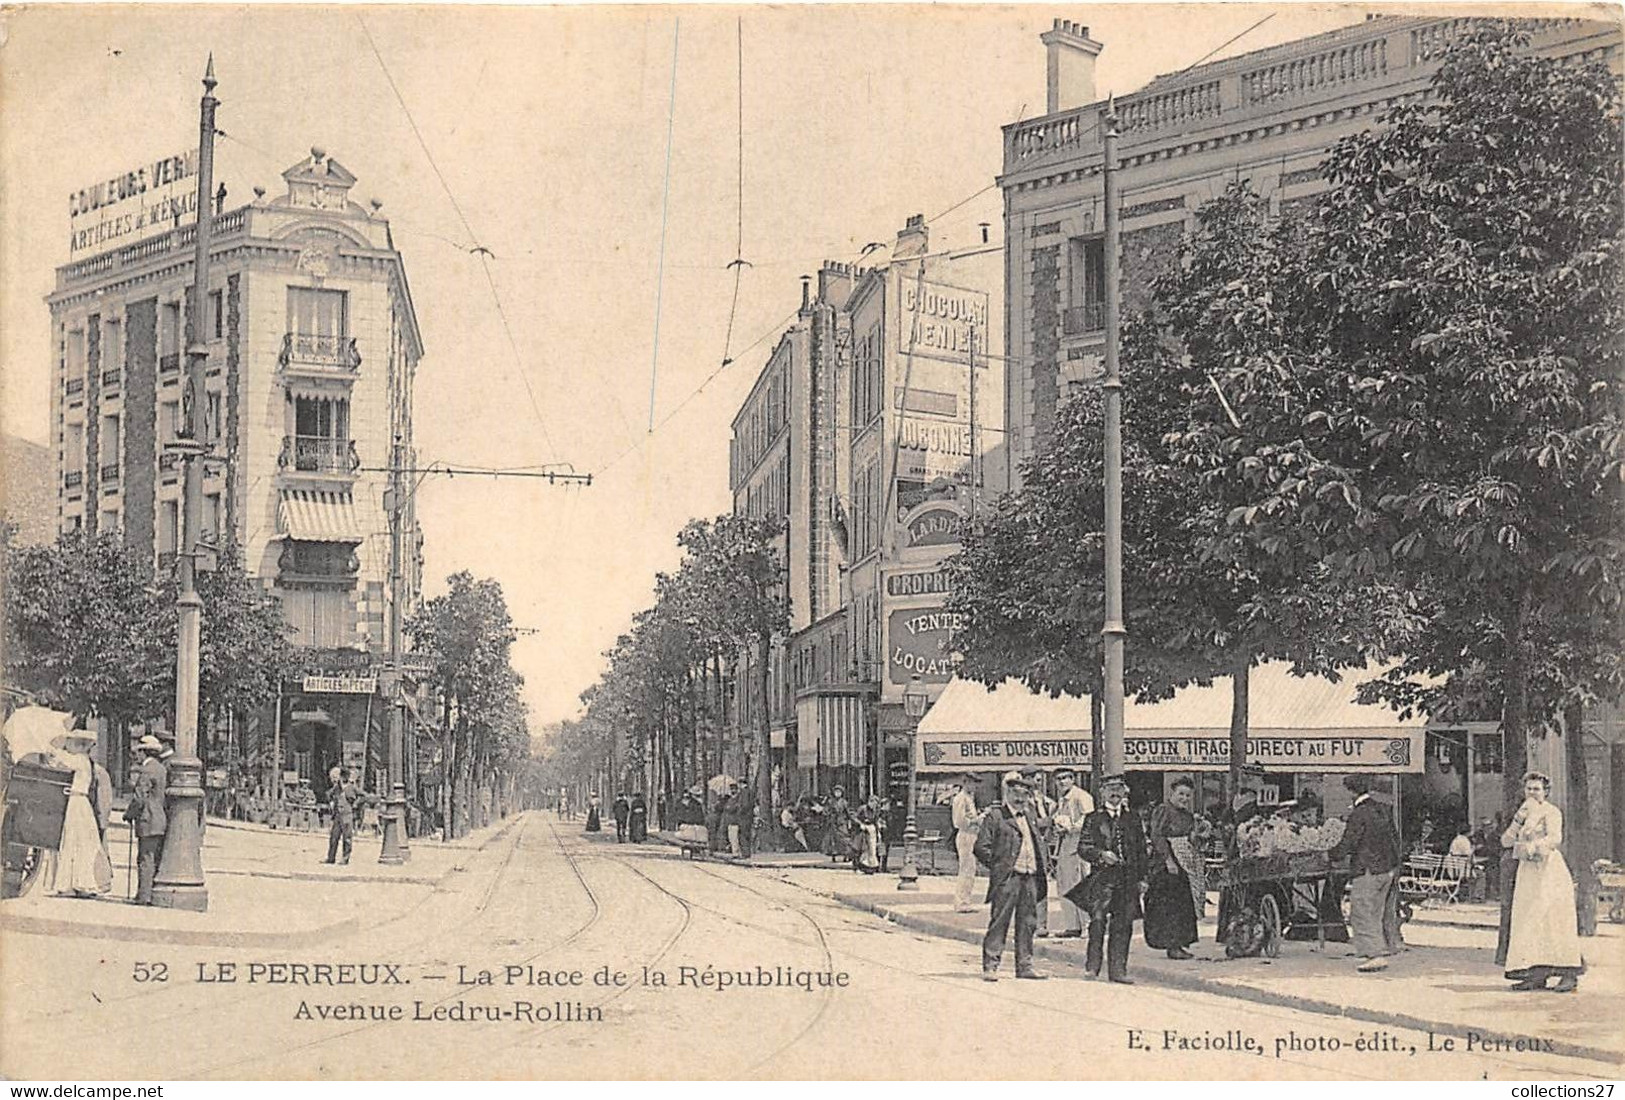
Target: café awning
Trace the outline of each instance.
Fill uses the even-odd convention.
[[[278,511],[279,536],[299,541],[357,543],[364,541],[364,532],[349,492],[295,489],[284,489],[281,494]]]
[[[1387,706],[1360,704],[1354,699],[1357,684],[1377,673],[1353,671],[1334,681],[1324,677],[1295,677],[1283,662],[1253,668],[1249,678],[1249,764],[1273,770],[1295,772],[1422,772],[1425,718],[1402,719]],[[1029,765],[1089,767],[1092,759],[1090,700],[1086,697],[1053,698],[1032,692],[1018,682],[1008,680],[994,689],[954,679],[920,723],[915,751],[917,768],[924,774],[1000,770]],[[1223,771],[1229,767],[1230,678],[1222,677],[1205,686],[1190,686],[1161,702],[1141,704],[1131,699],[1125,705],[1125,766],[1130,770],[1175,771]]]
[[[796,704],[797,728],[797,766],[809,769],[819,764],[829,766],[864,765],[866,761],[866,727],[863,696],[854,694],[809,694],[798,698]]]

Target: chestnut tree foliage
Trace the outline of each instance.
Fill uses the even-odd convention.
[[[1156,283],[1151,310],[1124,337],[1125,591],[1129,690],[1154,694],[1271,657],[1323,672],[1393,655],[1398,666],[1361,690],[1405,709],[1502,719],[1509,800],[1525,768],[1526,738],[1578,704],[1621,698],[1621,616],[1625,292],[1620,273],[1621,157],[1619,85],[1602,66],[1537,57],[1516,24],[1480,22],[1447,52],[1425,100],[1403,104],[1332,149],[1322,168],[1327,185],[1305,217],[1272,220],[1265,203],[1240,184],[1200,210],[1178,267]],[[1099,680],[1101,448],[1099,394],[1084,393],[1062,409],[1053,441],[1025,467],[1024,484],[969,541],[957,565],[965,672],[987,682],[1014,675],[1051,692],[1090,692]]]

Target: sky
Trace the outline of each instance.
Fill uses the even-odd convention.
[[[381,201],[407,269],[426,350],[416,378],[415,433],[421,461],[504,468],[563,462],[595,475],[591,487],[554,487],[523,479],[429,478],[418,492],[429,596],[461,568],[500,581],[521,635],[513,649],[536,727],[579,713],[579,695],[602,671],[602,653],[651,600],[655,573],[677,566],[676,534],[686,520],[728,510],[729,423],[822,259],[855,260],[867,241],[890,241],[911,213],[930,218],[933,248],[977,243],[981,221],[1001,225],[1000,172],[1002,125],[1043,112],[1045,55],[1037,36],[1058,16],[1082,21],[1105,46],[1096,71],[1099,94],[1129,92],[1244,33],[1219,58],[1362,20],[1369,7],[1218,5],[634,7],[50,7],[0,12],[0,429],[44,443],[50,421],[49,292],[67,251],[67,194],[89,181],[194,144],[204,61],[212,50],[219,87],[217,171],[238,207],[256,184],[279,196],[281,172],[319,145],[359,178],[351,198]],[[747,259],[734,307],[732,259]],[[490,250],[489,281],[473,246]]]

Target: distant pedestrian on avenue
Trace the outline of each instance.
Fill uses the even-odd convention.
[[[644,796],[640,793],[635,793],[632,798],[629,809],[629,829],[631,842],[642,843],[647,840],[647,825],[648,811]]]
[[[1077,938],[1083,935],[1086,911],[1067,895],[1081,884],[1089,870],[1078,851],[1085,821],[1095,808],[1093,797],[1076,782],[1076,771],[1063,766],[1055,772],[1059,796],[1052,827],[1059,838],[1059,850],[1055,871],[1056,891],[1060,896],[1060,906],[1063,928],[1056,935],[1060,938]]]
[[[627,839],[627,831],[630,807],[624,792],[617,792],[612,804],[612,816],[615,823],[617,843],[624,843]]]
[[[330,789],[332,820],[330,827],[328,851],[324,863],[333,865],[342,845],[342,858],[338,861],[348,865],[352,854],[354,825],[357,808],[365,801],[363,794],[353,781],[349,769],[340,769],[337,782]]]
[[[693,789],[685,790],[680,798],[676,810],[677,837],[686,844],[698,846],[707,844],[709,832],[705,822],[706,813],[703,805]]]
[[[1583,966],[1578,935],[1574,883],[1560,848],[1563,838],[1562,814],[1556,805],[1548,801],[1551,780],[1537,771],[1524,776],[1525,799],[1500,840],[1517,862],[1505,976],[1515,982],[1512,988],[1518,991],[1545,989],[1553,975],[1560,979],[1552,992],[1569,993],[1576,989]]]
[[[871,800],[856,811],[852,837],[851,863],[855,871],[866,874],[877,874],[882,868],[879,854],[880,834],[879,824],[875,810],[875,800]]]
[[[975,849],[981,818],[974,797],[967,789],[965,778],[954,781],[950,808],[958,865],[954,896],[954,905],[957,912],[971,912],[975,910],[972,900],[977,863],[975,856]]]
[[[1078,848],[1080,857],[1092,867],[1089,875],[1074,893],[1074,900],[1081,900],[1089,915],[1086,968],[1091,977],[1098,977],[1102,966],[1103,947],[1109,981],[1121,984],[1133,984],[1126,971],[1134,921],[1140,916],[1141,896],[1146,877],[1146,844],[1140,818],[1127,806],[1127,786],[1123,775],[1106,776],[1101,785],[1104,807],[1087,816]]]
[[[982,974],[984,981],[995,981],[1013,921],[1015,928],[1016,977],[1023,979],[1040,979],[1047,977],[1033,969],[1033,945],[1037,907],[1045,903],[1047,854],[1039,836],[1038,825],[1030,810],[1031,783],[1014,771],[1005,777],[1003,802],[989,808],[982,817],[974,850],[976,860],[988,869],[989,881],[986,899],[990,906],[989,923],[982,945]]]
[[[831,793],[832,797],[828,806],[828,825],[826,829],[824,850],[837,860],[850,857],[852,838],[852,823],[851,810],[842,787],[834,786]]]
[[[1193,811],[1194,789],[1192,781],[1182,777],[1174,781],[1167,799],[1152,811],[1150,822],[1151,863],[1148,871],[1143,932],[1146,944],[1153,949],[1164,949],[1169,959],[1183,960],[1193,958],[1188,948],[1197,941],[1197,922],[1205,908],[1206,888],[1205,868],[1196,845],[1196,818]]]
[[[138,889],[134,903],[149,906],[153,904],[153,885],[167,830],[167,767],[161,758],[165,746],[152,734],[140,737],[137,746],[144,756],[135,777],[134,791],[124,814],[136,836],[138,848]]]
[[[1397,905],[1396,878],[1404,856],[1390,805],[1371,796],[1371,778],[1354,773],[1344,778],[1344,786],[1356,795],[1342,839],[1328,853],[1333,861],[1350,858],[1350,923],[1354,953],[1364,958],[1356,968],[1360,973],[1380,972],[1388,967],[1387,957],[1397,953],[1403,945],[1399,937],[1397,913],[1389,910]]]
[[[600,800],[596,793],[590,793],[588,800],[588,812],[585,827],[585,832],[596,833],[601,831],[600,808]]]

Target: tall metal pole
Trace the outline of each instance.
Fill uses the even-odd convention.
[[[1105,110],[1103,139],[1105,323],[1106,328],[1104,397],[1104,486],[1105,620],[1102,631],[1104,650],[1104,775],[1118,775],[1124,771],[1124,653],[1126,630],[1124,619],[1122,583],[1122,397],[1119,364],[1120,325],[1119,202],[1117,171],[1118,119],[1112,99]]]
[[[977,329],[972,325],[969,330],[968,363],[968,381],[969,457],[970,486],[968,506],[970,522],[973,530],[977,519],[977,508],[980,485],[980,479],[977,410],[976,359],[975,361]]]
[[[398,865],[410,859],[403,766],[404,762],[405,722],[401,659],[402,627],[402,460],[400,438],[397,434],[392,444],[389,475],[390,585],[387,697],[390,706],[389,761],[389,796],[381,815],[382,839],[379,860],[381,864]]]
[[[187,345],[188,368],[179,438],[167,446],[179,453],[184,464],[183,543],[178,559],[180,593],[177,600],[179,626],[175,715],[176,751],[168,766],[168,827],[161,862],[154,881],[153,902],[159,906],[197,911],[207,910],[208,898],[201,862],[203,801],[202,766],[198,756],[199,665],[203,605],[196,588],[196,560],[202,513],[202,457],[208,448],[205,428],[210,247],[212,234],[212,169],[216,100],[212,92],[216,85],[211,54],[205,71],[200,113],[193,295],[191,303],[191,336]]]

